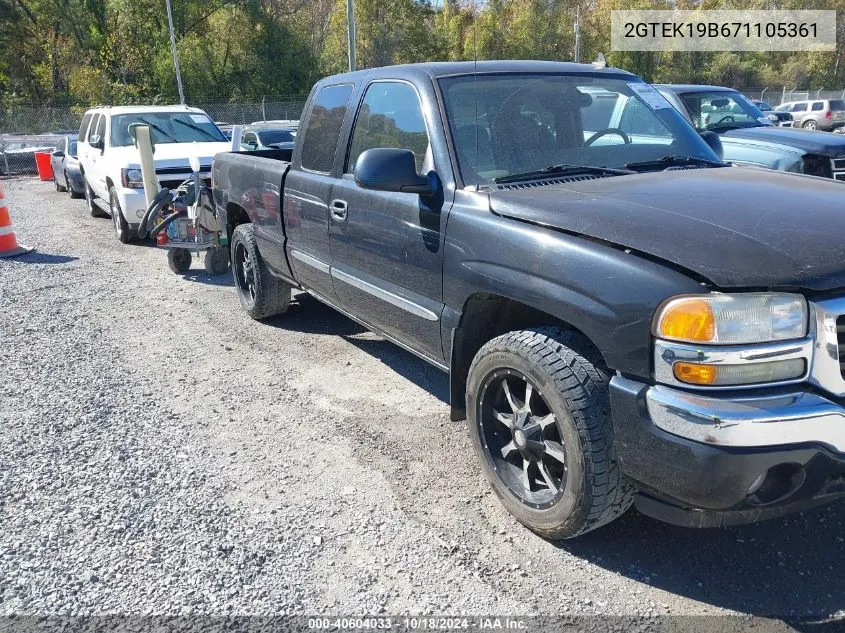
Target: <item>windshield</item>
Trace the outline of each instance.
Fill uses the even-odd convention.
[[[688,93],[680,95],[696,127],[701,130],[722,131],[741,128],[765,126],[771,125],[770,121],[752,102],[739,92],[731,91],[716,91],[712,92],[702,92]]]
[[[654,88],[628,75],[609,75],[605,73],[579,73],[575,74],[534,74],[468,75],[439,79],[461,176],[466,184],[488,184],[511,176],[562,164],[624,169],[626,164],[658,160],[668,155],[691,156],[714,161],[719,159],[691,126]]]
[[[125,146],[134,145],[134,141],[129,132],[129,125],[134,124],[140,124],[149,125],[152,139],[155,144],[190,142],[226,142],[225,138],[217,127],[205,114],[184,112],[150,112],[116,115],[112,117],[110,137],[112,146]]]
[[[258,131],[257,133],[262,145],[268,146],[279,143],[290,143],[294,142],[294,136],[291,130],[267,130],[263,131]]]
[[[762,112],[772,111],[773,109],[771,105],[765,102],[754,102],[754,105],[758,107]]]

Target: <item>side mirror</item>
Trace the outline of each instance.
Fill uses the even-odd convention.
[[[703,139],[712,150],[716,153],[720,160],[724,160],[724,150],[719,135],[712,131],[704,131],[700,133]]]
[[[381,148],[375,148],[364,151],[358,158],[356,162],[354,175],[356,184],[365,189],[394,192],[414,193],[424,196],[430,196],[437,192],[438,185],[437,176],[433,171],[424,176],[417,173],[415,156],[412,151],[405,149]]]
[[[60,150],[55,150],[57,151],[52,152],[52,156],[56,158],[60,158],[64,157],[64,153]]]
[[[100,135],[96,134],[89,138],[89,144],[94,148],[102,150],[104,149],[104,141]]]

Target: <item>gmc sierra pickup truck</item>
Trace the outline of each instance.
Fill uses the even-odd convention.
[[[452,418],[466,419],[481,468],[504,505],[522,524],[548,538],[571,538],[609,522],[631,507],[674,524],[702,527],[749,522],[820,504],[845,496],[845,381],[839,353],[845,349],[845,199],[840,184],[817,177],[730,166],[719,159],[716,135],[698,133],[660,93],[637,77],[617,69],[564,63],[491,61],[387,67],[328,77],[312,88],[294,149],[218,154],[213,163],[214,205],[230,239],[237,295],[249,316],[260,319],[286,312],[293,288],[303,290],[450,374]]]

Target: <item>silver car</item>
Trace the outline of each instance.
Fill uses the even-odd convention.
[[[787,112],[791,113],[794,121],[794,126],[810,130],[834,131],[838,128],[845,126],[845,100],[839,99],[823,99],[821,100],[807,100],[787,102],[777,106],[776,111]]]

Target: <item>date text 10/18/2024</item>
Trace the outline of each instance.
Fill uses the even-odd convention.
[[[528,631],[527,620],[518,618],[497,616],[483,617],[421,617],[360,617],[344,618],[320,617],[308,619],[308,628],[313,630],[334,631],[392,630],[407,631],[418,631],[429,630],[434,631],[463,630],[488,631]]]

